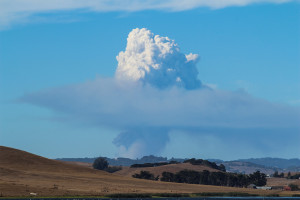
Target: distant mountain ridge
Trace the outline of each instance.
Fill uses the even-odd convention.
[[[258,170],[266,174],[272,174],[276,171],[283,172],[300,172],[300,159],[295,158],[293,159],[274,158],[268,157],[264,157],[266,158],[259,158],[241,159],[230,161],[220,161],[216,160],[217,165],[222,163],[224,165],[228,171],[242,173],[252,173]]]
[[[249,162],[237,161],[224,161],[226,162],[222,162],[228,172],[239,173],[245,174],[249,174],[259,171],[268,175],[270,175],[274,173],[276,171],[283,171],[282,169],[273,167],[269,167],[262,165],[257,164]]]
[[[248,162],[260,165],[263,165],[269,167],[273,167],[277,168],[286,169],[297,167],[299,167],[300,165],[300,159],[294,158],[296,159],[291,159],[275,158],[268,157],[264,158],[259,158],[241,159],[240,159],[236,161]]]
[[[162,162],[166,162],[175,161],[182,162],[187,159],[175,158],[167,159],[167,157],[159,157],[151,155],[149,156],[145,156],[140,159],[134,159],[119,157],[121,158],[111,158],[103,157],[108,161],[109,165],[118,166],[130,166],[134,164],[154,163]],[[55,160],[59,160],[66,161],[80,162],[93,163],[96,158],[59,158]]]
[[[300,159],[293,159],[273,158],[268,157],[264,158],[259,158],[241,159],[230,161],[225,161],[218,159],[206,159],[212,162],[225,165],[227,171],[232,172],[249,174],[254,172],[258,170],[266,174],[272,174],[276,171],[283,172],[289,172],[287,171],[296,172],[300,172]],[[139,159],[121,158],[116,158],[114,159],[110,158],[106,158],[109,164],[115,166],[129,166],[135,164],[151,163],[166,162],[175,161],[182,162],[188,158],[183,159],[181,158],[173,158],[169,159],[166,157],[160,157],[151,155],[149,156],[145,156]],[[56,160],[80,162],[93,163],[96,158],[61,158]]]

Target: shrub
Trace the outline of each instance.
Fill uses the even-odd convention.
[[[122,167],[120,166],[114,166],[110,167],[110,166],[104,170],[107,172],[112,173],[113,173],[117,171],[122,170]]]
[[[292,191],[296,191],[300,189],[299,188],[298,185],[293,184],[289,184],[289,188],[290,187]]]
[[[296,174],[289,177],[291,179],[299,179],[300,178],[300,174]]]
[[[175,175],[173,173],[169,172],[164,172],[163,171],[162,176],[160,179],[161,181],[170,182],[175,182]]]
[[[132,177],[137,178],[151,180],[158,180],[159,178],[159,176],[155,177],[154,177],[153,173],[152,175],[149,171],[140,171],[140,174],[136,174],[132,175]]]
[[[108,168],[108,163],[106,159],[102,157],[100,157],[96,159],[95,160],[93,164],[93,167],[94,169],[103,170]]]

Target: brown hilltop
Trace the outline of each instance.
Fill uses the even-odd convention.
[[[139,174],[141,170],[142,171],[148,171],[156,176],[158,176],[158,174],[161,178],[162,173],[166,171],[167,172],[176,173],[182,170],[192,170],[201,172],[205,170],[207,170],[211,172],[215,172],[220,171],[207,166],[201,165],[193,165],[189,163],[179,163],[177,164],[173,164],[165,165],[154,167],[141,167],[137,168],[123,167],[123,169],[114,173],[120,175],[130,177],[135,174]]]
[[[49,159],[36,155],[20,150],[12,148],[1,146],[0,147],[0,167],[4,167],[8,168],[12,170],[19,170],[23,171],[25,170],[45,172],[72,172],[76,171],[76,172],[80,171],[85,172],[95,172],[92,170],[87,168],[83,168],[79,166],[75,165],[69,164],[65,162]]]
[[[30,193],[36,193],[40,196],[63,196],[86,195],[104,195],[112,193],[188,193],[211,192],[237,192],[260,193],[269,193],[269,192],[238,188],[198,185],[173,183],[136,179],[129,177],[107,173],[103,171],[95,170],[85,166],[80,166],[49,159],[23,151],[7,147],[0,146],[0,196],[30,196]]]

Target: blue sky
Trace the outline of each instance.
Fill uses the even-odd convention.
[[[52,158],[61,157],[90,157],[99,155],[113,157],[118,156],[122,150],[113,142],[124,128],[111,125],[87,123],[80,119],[72,120],[70,114],[44,103],[20,102],[18,99],[25,95],[73,84],[80,84],[104,77],[113,78],[118,65],[116,56],[126,48],[126,37],[134,28],[146,28],[155,34],[171,38],[179,45],[181,53],[199,53],[200,59],[197,65],[199,79],[205,84],[212,85],[219,90],[234,92],[239,91],[245,92],[255,99],[261,99],[275,105],[286,106],[299,112],[300,97],[300,6],[298,2],[293,1],[285,3],[272,3],[251,4],[243,6],[230,5],[204,7],[191,4],[179,12],[175,2],[170,8],[156,8],[155,3],[148,8],[138,7],[133,10],[116,8],[107,10],[94,9],[53,8],[45,3],[43,9],[31,11],[22,11],[23,15],[19,12],[17,2],[10,7],[1,7],[7,11],[6,20],[0,21],[0,126],[0,145],[15,147]],[[244,134],[224,128],[219,130],[196,130],[190,131],[179,129],[168,131],[169,137],[158,152],[144,150],[145,152],[165,156],[231,159],[268,156],[289,158],[298,156],[300,152],[297,142],[300,138],[299,127],[276,132],[242,127]],[[279,150],[276,146],[281,144],[282,137],[286,137],[293,142]],[[232,144],[236,145],[239,153],[233,153]],[[158,137],[154,134],[144,138]],[[11,20],[12,13],[17,18]],[[56,101],[49,97],[49,101]],[[275,130],[273,126],[270,130]]]

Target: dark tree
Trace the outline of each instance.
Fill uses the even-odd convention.
[[[298,185],[293,184],[289,184],[289,188],[290,187],[292,191],[296,191],[300,189],[299,188]]]
[[[210,183],[209,179],[210,173],[208,170],[203,170],[201,178],[201,184],[209,185]]]
[[[175,175],[173,173],[169,172],[164,172],[163,171],[162,176],[160,179],[161,181],[170,182],[175,182]]]
[[[248,175],[242,174],[238,174],[239,186],[240,187],[247,187],[249,184],[249,179]]]
[[[226,172],[226,169],[224,165],[222,163],[221,165],[220,163],[219,168],[221,171]]]
[[[132,175],[132,177],[137,178],[151,180],[158,180],[159,178],[159,176],[155,177],[154,177],[153,173],[152,175],[149,171],[140,171],[140,174],[136,174]]]
[[[256,171],[255,173],[251,174],[250,174],[249,178],[250,176],[250,182],[258,186],[262,186],[266,185],[267,180],[266,179],[266,175],[264,173],[260,173],[260,171]]]
[[[100,170],[104,170],[108,168],[108,163],[106,159],[102,157],[100,157],[96,159],[93,164],[93,168],[96,169]]]
[[[122,167],[120,166],[109,166],[105,169],[104,169],[106,172],[113,173],[117,171],[122,170]]]
[[[282,173],[284,172],[280,173],[279,177],[282,178],[284,178],[284,173]]]
[[[291,174],[290,179],[300,179],[300,174],[294,174],[296,175],[292,175]]]
[[[184,183],[195,184],[199,184],[200,182],[200,175],[202,174],[196,171],[190,170],[183,170],[175,174],[175,182]]]
[[[273,175],[273,177],[279,177],[278,171],[275,171]]]

